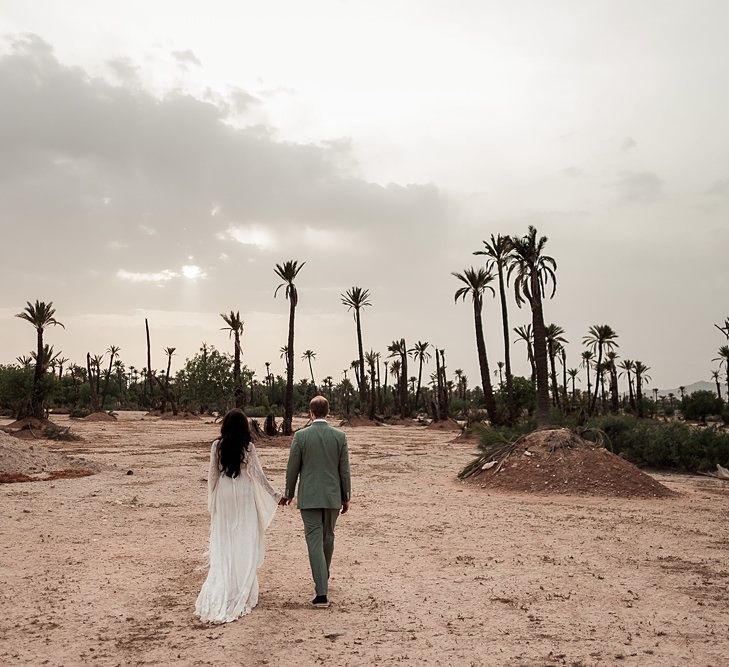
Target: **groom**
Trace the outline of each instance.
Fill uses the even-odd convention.
[[[311,570],[315,584],[316,596],[312,601],[313,606],[319,608],[329,608],[328,583],[332,556],[334,548],[334,530],[339,513],[347,513],[350,504],[351,486],[348,450],[345,433],[329,426],[326,420],[330,405],[324,396],[316,396],[309,403],[312,425],[295,433],[291,446],[287,469],[285,495],[279,503],[285,505],[291,503],[299,478],[298,504],[303,520]]]

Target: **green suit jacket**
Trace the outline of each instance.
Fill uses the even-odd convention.
[[[333,428],[323,421],[316,421],[309,426],[295,433],[291,446],[287,469],[285,494],[286,498],[293,498],[299,479],[298,498],[298,509],[340,509],[343,502],[349,501],[351,493],[351,484],[348,449],[345,434],[341,431]]]

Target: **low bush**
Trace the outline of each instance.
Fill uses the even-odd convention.
[[[681,411],[686,419],[705,421],[708,415],[713,415],[720,414],[724,407],[723,402],[713,391],[707,391],[701,390],[684,397],[681,402]]]
[[[729,433],[718,427],[699,428],[681,423],[665,424],[640,420],[632,416],[612,415],[591,420],[589,426],[603,431],[609,438],[609,446],[613,452],[624,457],[637,465],[661,469],[678,470],[693,472],[711,470],[715,468],[717,463],[723,466],[729,465]]]

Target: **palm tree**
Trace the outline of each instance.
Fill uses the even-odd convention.
[[[401,372],[401,363],[400,359],[394,359],[390,364],[390,374],[394,376],[396,383],[395,385],[397,389],[395,391],[399,391]]]
[[[586,369],[587,381],[587,404],[588,412],[590,407],[591,399],[591,389],[590,372],[590,368],[594,360],[594,352],[587,350],[582,352],[581,356],[582,360],[580,366]]]
[[[603,325],[594,325],[589,328],[588,333],[583,339],[583,343],[593,352],[597,351],[596,370],[597,368],[596,390],[589,410],[589,414],[593,414],[595,409],[597,398],[597,388],[601,386],[602,382],[602,375],[604,368],[602,364],[604,353],[612,350],[619,345],[614,341],[618,336],[611,326],[605,324]]]
[[[30,416],[44,418],[44,405],[45,391],[42,383],[44,358],[44,342],[43,337],[45,329],[50,326],[60,326],[65,329],[63,324],[55,319],[55,310],[51,301],[47,303],[36,300],[35,305],[28,301],[26,306],[21,313],[16,314],[17,317],[30,323],[36,330],[37,337],[36,360],[30,402],[28,406],[20,411],[19,418]]]
[[[715,382],[717,391],[717,395],[720,400],[722,399],[720,381],[720,370],[715,370],[711,372],[712,378]]]
[[[611,350],[606,353],[606,368],[609,372],[610,378],[611,408],[613,413],[618,413],[619,409],[619,402],[618,379],[617,368],[615,363],[618,356],[614,351]]]
[[[679,392],[682,400],[684,399],[685,395],[685,386],[679,386]]]
[[[408,349],[404,338],[393,341],[387,348],[390,353],[389,357],[399,357],[399,377],[398,386],[399,392],[400,414],[403,419],[411,416],[411,412],[409,402],[407,381],[408,375],[408,368],[407,364],[408,356]]]
[[[242,408],[245,403],[245,393],[242,386],[241,377],[241,337],[244,327],[244,323],[240,316],[239,310],[235,312],[231,310],[229,314],[223,313],[219,314],[227,326],[220,329],[229,332],[229,337],[234,336],[234,387],[235,407]]]
[[[489,241],[483,241],[484,250],[474,252],[475,255],[484,255],[490,259],[486,267],[491,268],[495,265],[497,270],[502,316],[502,323],[504,347],[507,395],[512,414],[515,410],[513,388],[513,379],[511,367],[508,313],[506,295],[506,287],[509,281],[505,279],[505,272],[513,260],[512,249],[512,241],[509,236],[495,235],[491,234]]]
[[[120,401],[124,393],[124,362],[120,359],[116,359],[114,363],[114,367],[117,379],[117,385],[119,391]]]
[[[465,300],[469,294],[472,299],[477,350],[481,379],[487,413],[492,424],[499,423],[494,395],[491,383],[489,366],[482,322],[483,298],[484,291],[489,290],[495,294],[491,284],[495,278],[491,271],[482,267],[478,269],[472,267],[461,273],[453,272],[452,275],[465,284],[455,292],[455,303],[460,299]]]
[[[453,372],[457,380],[458,393],[458,397],[462,399],[464,398],[461,393],[462,387],[462,382],[464,375],[463,369],[457,369]]]
[[[642,385],[644,380],[649,380],[650,376],[647,375],[647,371],[651,369],[640,361],[636,360],[634,364],[634,372],[636,383],[636,398],[639,417],[643,417],[643,404]]]
[[[101,398],[101,410],[105,409],[105,403],[110,381],[112,368],[114,361],[120,350],[120,347],[112,345],[107,350],[107,352],[110,356],[108,369],[105,375],[105,380]]]
[[[57,363],[59,370],[59,380],[62,379],[63,374],[63,370],[64,366],[71,360],[69,358],[61,356],[57,359]]]
[[[504,385],[503,376],[503,372],[505,363],[501,361],[497,361],[497,369],[493,373],[494,377],[499,377],[499,386],[501,390]]]
[[[629,359],[625,359],[618,365],[621,370],[620,376],[625,374],[627,377],[629,389],[629,404],[631,409],[635,409],[635,400],[633,388],[633,374],[635,366],[635,362]]]
[[[26,355],[23,355],[16,357],[16,361],[22,366],[27,369],[33,361],[33,357],[31,356]]]
[[[561,409],[561,404],[560,400],[557,380],[555,358],[560,349],[563,344],[568,342],[563,335],[565,332],[563,328],[553,323],[546,327],[545,333],[546,335],[547,348],[550,364],[553,393],[553,401],[555,406]]]
[[[292,434],[293,406],[294,362],[294,346],[295,310],[298,303],[298,293],[294,281],[306,262],[299,265],[297,260],[289,260],[281,264],[276,265],[275,272],[284,282],[278,285],[274,293],[274,299],[281,287],[285,287],[285,298],[289,300],[289,321],[287,351],[287,380],[284,404],[284,416],[282,428],[283,434],[288,436]]]
[[[527,355],[531,370],[531,381],[536,385],[536,368],[534,360],[533,347],[533,340],[532,325],[528,324],[524,326],[514,328],[513,330],[517,335],[517,339],[513,342],[524,341],[527,347]]]
[[[315,394],[317,390],[314,377],[312,364],[312,360],[316,358],[316,353],[312,350],[309,349],[304,352],[302,356],[302,360],[307,360],[309,365],[312,384]]]
[[[572,368],[567,370],[567,374],[568,374],[571,380],[572,384],[572,402],[575,403],[576,401],[576,391],[575,384],[576,380],[579,380],[578,375],[580,370],[576,368]]]
[[[724,345],[719,348],[718,353],[718,357],[711,361],[719,361],[719,369],[722,365],[725,366],[727,387],[728,395],[729,397],[729,345]]]
[[[360,402],[363,410],[367,400],[367,389],[365,377],[365,372],[361,322],[361,309],[370,306],[370,293],[368,289],[364,289],[354,286],[339,296],[343,305],[347,306],[348,310],[353,310],[356,325],[358,348],[359,370],[359,382]]]
[[[421,391],[422,381],[422,371],[424,362],[428,361],[432,357],[428,351],[430,345],[428,342],[418,341],[415,345],[409,352],[413,359],[419,363],[419,369],[417,381],[417,388],[415,396],[415,409],[417,413]]]
[[[371,350],[365,354],[365,359],[369,369],[370,383],[369,394],[370,398],[368,407],[369,409],[369,418],[374,420],[376,405],[376,386],[377,368],[379,359],[379,355],[372,350]]]
[[[542,425],[549,423],[549,405],[547,347],[542,300],[547,297],[547,289],[551,281],[552,289],[549,298],[553,297],[556,291],[556,261],[543,253],[548,240],[545,235],[537,239],[537,229],[533,226],[529,226],[528,233],[523,237],[512,237],[513,258],[509,267],[508,278],[515,273],[514,288],[517,304],[520,308],[524,302],[528,302],[532,312],[533,341],[537,386],[537,424]]]
[[[42,372],[45,374],[49,369],[54,369],[58,358],[61,353],[54,352],[54,348],[52,345],[44,344],[44,348],[42,356]],[[37,352],[33,351],[30,353],[31,361],[37,362]]]

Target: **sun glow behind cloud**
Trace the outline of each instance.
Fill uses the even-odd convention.
[[[273,249],[276,245],[276,241],[272,232],[263,226],[257,225],[243,226],[231,225],[220,237],[225,240],[229,239],[237,242],[243,245],[248,245],[256,247],[262,250],[268,250]]]
[[[175,279],[184,278],[193,281],[204,279],[208,276],[202,268],[196,265],[182,265],[180,272],[167,269],[156,272],[134,272],[123,269],[119,269],[116,274],[117,278],[132,283],[155,283],[159,284],[169,282]]]

